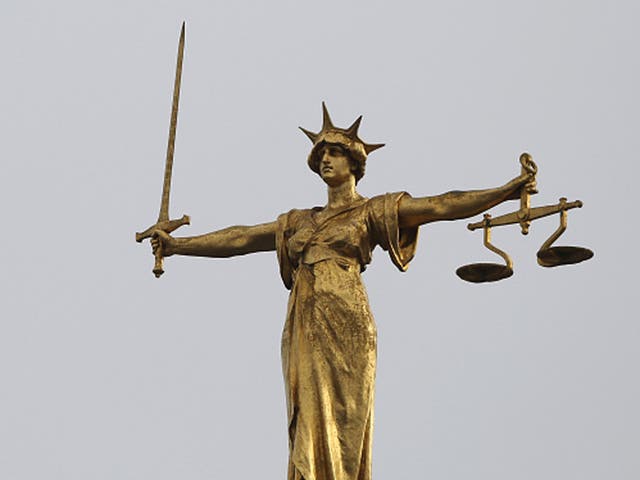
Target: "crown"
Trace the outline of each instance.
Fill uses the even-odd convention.
[[[323,116],[323,121],[322,128],[319,133],[314,133],[301,127],[299,127],[312,142],[313,146],[308,158],[308,162],[309,166],[314,172],[319,173],[320,150],[326,144],[337,144],[344,147],[354,159],[360,164],[362,172],[357,179],[358,181],[364,173],[364,164],[369,153],[384,146],[386,144],[368,144],[361,140],[358,135],[358,130],[363,116],[358,117],[351,126],[346,129],[340,128],[334,126],[324,102],[322,102]]]

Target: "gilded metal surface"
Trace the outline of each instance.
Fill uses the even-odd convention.
[[[516,224],[520,224],[523,234],[528,234],[531,221],[560,212],[560,226],[544,243],[537,253],[537,260],[540,266],[549,267],[579,263],[593,257],[593,252],[587,248],[572,246],[551,246],[567,228],[567,211],[574,208],[581,208],[584,204],[579,200],[568,202],[566,198],[560,198],[557,204],[531,208],[529,194],[538,193],[535,189],[535,176],[538,170],[536,165],[529,154],[523,153],[520,157],[521,169],[522,174],[529,174],[532,178],[528,188],[522,188],[520,196],[520,210],[493,218],[486,213],[482,221],[468,224],[468,229],[472,231],[483,227],[485,234],[485,246],[505,258],[506,252],[496,251],[495,247],[487,243],[487,237],[490,227]],[[456,272],[461,279],[475,283],[496,281],[511,276],[513,272],[509,259],[506,266],[509,270],[502,270],[500,265],[482,263],[466,265],[459,268]]]
[[[592,250],[583,247],[573,246],[556,246],[537,251],[537,257],[539,265],[546,267],[550,267],[574,264],[591,259],[594,255]]]
[[[484,215],[483,242],[485,247],[502,257],[506,264],[488,263],[478,263],[470,264],[460,267],[456,270],[456,274],[462,279],[470,282],[477,283],[492,282],[507,278],[513,275],[513,262],[509,255],[492,244],[491,243],[490,221],[491,217],[488,213]]]
[[[169,220],[169,205],[172,171],[174,155],[178,111],[185,38],[185,23],[183,22],[180,35],[177,57],[177,61],[173,95],[169,134],[166,158],[160,209],[157,222],[142,232],[136,234],[136,241],[140,242],[146,238],[152,237],[156,231],[160,230],[169,233],[182,226],[190,223],[190,216],[184,215],[179,219]],[[153,272],[157,279],[164,273],[163,264],[163,260],[164,256],[162,246],[158,246],[154,251],[155,262]]]
[[[282,341],[282,356],[287,402],[290,455],[289,480],[369,480],[371,476],[371,453],[374,383],[376,363],[376,329],[360,274],[371,260],[372,251],[377,245],[388,252],[391,260],[401,272],[406,270],[416,248],[418,227],[429,222],[467,218],[509,199],[521,199],[523,189],[530,191],[534,187],[535,176],[528,169],[500,187],[481,190],[449,192],[441,195],[414,198],[404,192],[386,194],[368,199],[357,193],[356,183],[363,175],[368,153],[383,145],[368,145],[358,137],[359,117],[349,129],[335,128],[323,104],[323,126],[318,134],[303,130],[314,144],[307,164],[327,184],[327,202],[325,206],[287,212],[272,222],[251,226],[234,226],[195,237],[175,238],[160,230],[152,241],[155,252],[161,247],[166,256],[174,254],[213,257],[228,257],[262,251],[276,251],[284,284],[291,291]],[[505,259],[506,265],[490,266],[493,277],[505,278],[511,270],[511,262],[506,254],[492,245],[487,222],[485,245]]]
[[[581,208],[584,204],[579,200],[571,202],[567,202],[561,206],[561,203],[531,208],[527,214],[527,219],[530,221],[552,215],[559,212],[569,210],[575,208]],[[521,223],[520,211],[518,211],[496,217],[489,218],[489,226],[491,227],[514,224]],[[467,228],[472,231],[480,228],[484,228],[484,220],[478,222],[469,224]]]
[[[482,283],[498,281],[509,277],[513,275],[513,269],[507,265],[496,263],[484,263],[480,262],[466,265],[460,267],[456,270],[456,274],[463,280],[474,283]]]
[[[529,213],[526,197],[535,189],[535,173],[526,161],[520,174],[499,187],[469,191],[455,191],[433,196],[412,197],[405,192],[389,193],[369,198],[361,196],[355,187],[364,174],[368,154],[383,144],[366,144],[358,135],[361,116],[348,128],[335,127],[323,103],[323,126],[318,134],[302,129],[313,143],[307,164],[327,185],[327,201],[324,206],[288,211],[271,222],[248,226],[234,226],[191,237],[175,238],[168,234],[167,225],[154,224],[151,242],[154,254],[183,255],[221,258],[274,250],[278,259],[282,281],[290,293],[282,341],[282,362],[287,402],[289,451],[288,480],[370,480],[377,333],[360,273],[371,263],[373,249],[378,246],[386,251],[398,270],[405,271],[415,252],[419,227],[430,222],[467,218],[508,200],[521,200]],[[485,221],[485,246],[504,258],[506,264],[488,268],[495,277],[504,278],[511,269],[510,257],[490,243],[490,216]],[[530,217],[515,220],[529,222]]]
[[[552,247],[552,245],[565,231],[567,227],[567,205],[566,198],[560,198],[559,202],[560,210],[560,224],[558,228],[542,245],[537,253],[537,260],[540,265],[546,267],[551,267],[579,263],[593,257],[593,252],[587,248],[572,246],[558,246]],[[581,202],[578,206],[582,206]]]
[[[522,189],[520,200],[520,209],[517,214],[521,228],[522,234],[528,234],[530,224],[530,220],[529,216],[530,212],[530,195],[538,192],[533,186],[531,189]],[[531,174],[534,178],[537,173],[537,166],[533,161],[531,155],[526,152],[520,155],[521,171],[522,174]]]

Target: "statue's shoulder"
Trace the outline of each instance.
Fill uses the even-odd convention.
[[[314,211],[322,210],[322,207],[311,207],[313,208],[299,209],[294,208],[278,216],[278,223],[286,225],[291,226],[295,225],[304,220],[309,219]]]
[[[370,211],[379,211],[381,212],[385,210],[386,206],[397,203],[401,197],[406,194],[403,192],[389,192],[381,194],[368,198],[366,203],[367,207]]]
[[[408,193],[403,191],[398,191],[396,192],[388,192],[377,195],[373,197],[369,198],[369,202],[373,202],[375,203],[382,202],[390,200],[395,200],[403,196],[408,195]]]

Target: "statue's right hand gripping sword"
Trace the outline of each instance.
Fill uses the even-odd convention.
[[[160,230],[169,233],[181,226],[190,223],[190,217],[186,215],[179,219],[170,220],[168,212],[175,141],[179,100],[185,36],[185,23],[183,22],[181,30],[178,49],[176,70],[168,144],[165,167],[163,188],[159,215],[156,223],[142,232],[136,233],[136,241],[140,242],[146,238],[153,237],[156,231]],[[161,242],[155,252],[155,263],[153,272],[158,279],[164,272],[163,267],[163,258],[162,245]]]

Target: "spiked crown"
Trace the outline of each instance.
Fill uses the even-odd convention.
[[[314,172],[319,174],[319,166],[324,145],[329,144],[336,144],[342,146],[348,152],[352,159],[358,163],[358,168],[355,173],[357,182],[364,175],[364,171],[367,155],[373,151],[384,146],[384,144],[367,144],[360,139],[358,135],[358,129],[363,116],[358,117],[351,126],[346,129],[335,127],[332,122],[325,104],[323,101],[322,105],[323,111],[323,122],[321,131],[318,133],[314,133],[303,128],[299,127],[313,143],[312,149],[308,157],[308,165]]]

